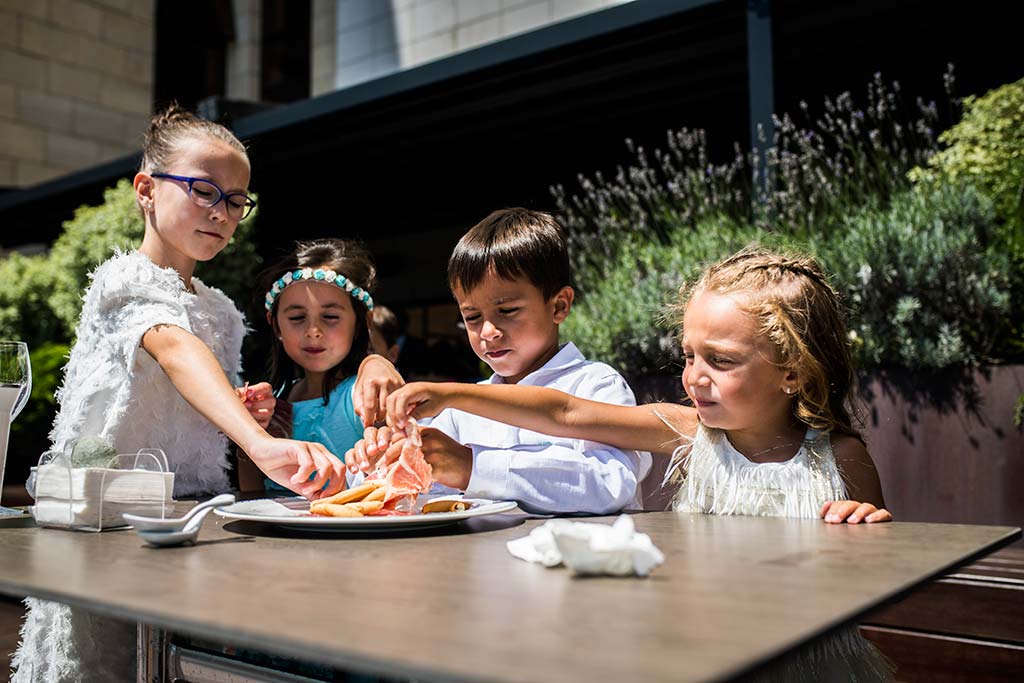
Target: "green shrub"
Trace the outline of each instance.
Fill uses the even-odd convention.
[[[930,159],[926,167],[914,169],[909,176],[930,186],[938,184],[972,184],[992,199],[996,210],[1003,220],[1003,227],[997,236],[1012,259],[1011,277],[1014,292],[1024,291],[1024,78],[993,90],[980,97],[965,97],[963,118],[938,138],[946,147]],[[1017,314],[1013,330],[1008,333],[1008,356],[1024,356],[1024,320]]]
[[[963,100],[963,115],[961,120],[939,136],[939,140],[946,148],[929,158],[927,170],[915,169],[910,176],[916,179],[929,179],[956,184],[967,183],[975,186],[992,198],[1000,215],[1020,225],[1024,220],[1024,78],[993,90],[980,97],[968,97]]]
[[[130,181],[121,179],[116,186],[105,190],[103,203],[97,206],[82,206],[75,211],[74,217],[63,224],[63,230],[51,249],[48,260],[55,273],[55,284],[49,299],[52,310],[64,326],[63,339],[72,340],[82,304],[82,295],[88,283],[88,273],[111,256],[115,249],[126,250],[137,247],[141,242],[145,230]]]
[[[677,301],[680,285],[698,276],[704,266],[762,237],[764,233],[752,227],[736,225],[726,218],[703,220],[696,231],[677,231],[668,235],[666,241],[644,239],[639,234],[623,240],[610,258],[594,262],[575,255],[575,275],[580,295],[562,329],[563,338],[574,342],[589,357],[612,365],[628,376],[660,372],[680,359],[675,322],[669,313],[671,305]]]
[[[5,283],[0,290],[0,339],[21,340],[29,345],[30,350],[48,340],[61,340],[66,338],[61,324],[50,308],[49,297],[54,287],[55,273],[45,256],[26,256],[14,252],[0,261],[0,282]]]
[[[990,200],[974,190],[940,186],[930,191],[908,191],[894,197],[888,209],[866,209],[848,217],[835,240],[815,240],[803,247],[818,256],[851,307],[850,326],[862,367],[897,366],[918,369],[969,366],[1003,360],[1010,351],[1005,345],[1013,327],[1011,257],[996,238],[999,222]]]

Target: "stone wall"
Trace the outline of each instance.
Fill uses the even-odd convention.
[[[155,0],[0,0],[0,186],[29,186],[139,150],[152,102]]]
[[[333,88],[339,88],[438,59],[491,42],[621,3],[624,0],[393,0],[389,2],[378,0],[335,0],[336,32],[333,37],[334,69]],[[319,48],[321,59],[326,56],[329,36],[324,35],[317,41],[317,6],[324,4],[314,0],[314,58]],[[318,82],[314,71],[314,93],[322,92],[323,81]]]

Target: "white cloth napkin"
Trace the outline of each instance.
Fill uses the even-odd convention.
[[[585,575],[606,574],[620,576],[632,575],[645,576],[655,567],[664,561],[664,556],[646,534],[636,532],[632,518],[622,514],[611,526],[596,523],[578,522],[562,519],[551,520],[533,530],[528,536],[507,542],[508,551],[517,558],[551,567],[564,564],[578,574]]]

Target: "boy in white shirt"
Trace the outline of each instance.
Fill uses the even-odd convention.
[[[448,263],[448,281],[461,311],[473,351],[495,372],[484,384],[514,383],[548,387],[589,399],[633,406],[636,399],[624,379],[610,366],[586,360],[573,343],[559,345],[559,326],[569,314],[574,298],[567,250],[562,230],[549,214],[517,208],[493,212],[462,237]],[[651,467],[650,453],[619,450],[596,442],[547,436],[456,410],[445,410],[421,430],[424,456],[432,466],[435,480],[443,486],[461,490],[469,497],[517,500],[524,509],[537,512],[606,514],[640,506],[640,483]],[[372,429],[345,457],[350,471],[371,471],[383,451],[386,462],[398,458],[402,436]]]

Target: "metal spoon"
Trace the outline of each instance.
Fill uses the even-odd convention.
[[[139,532],[156,533],[171,533],[183,531],[190,526],[190,522],[195,520],[197,514],[199,522],[212,509],[235,503],[235,497],[231,494],[222,494],[198,504],[182,517],[178,518],[160,518],[141,516],[124,513],[122,518]]]

